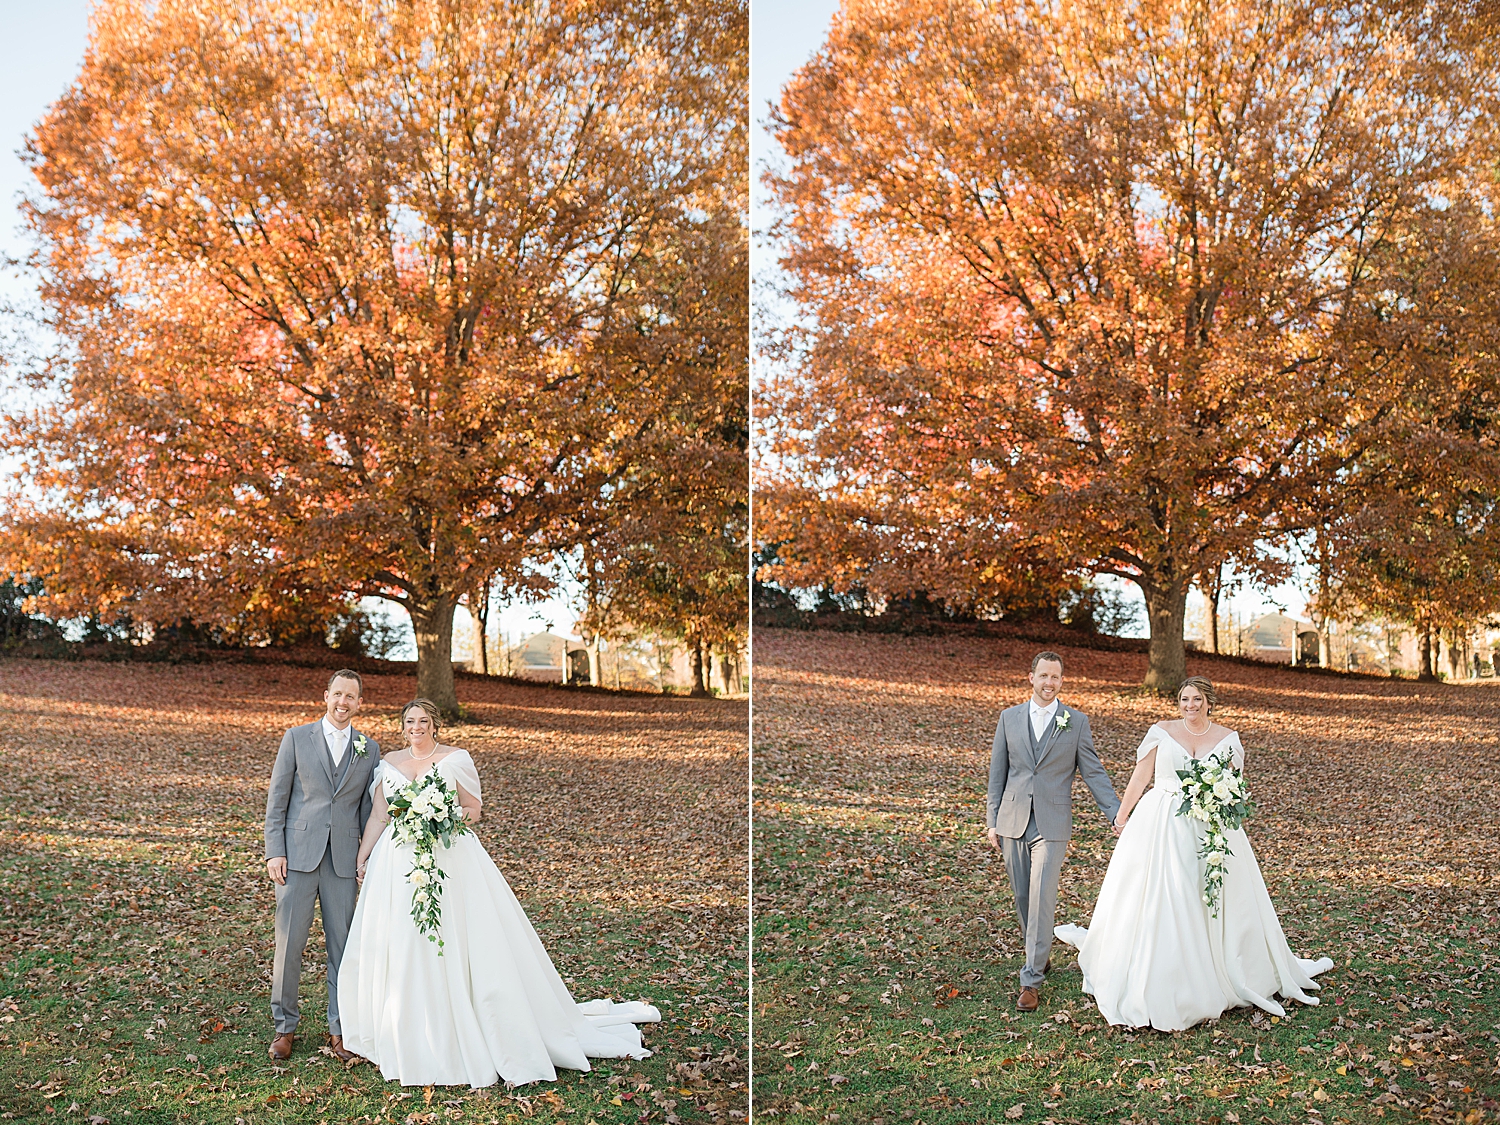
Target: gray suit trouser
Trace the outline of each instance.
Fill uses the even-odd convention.
[[[1012,887],[1023,938],[1025,961],[1020,973],[1022,987],[1038,987],[1044,979],[1043,969],[1050,955],[1061,871],[1068,847],[1068,840],[1048,840],[1041,837],[1033,813],[1021,838],[1000,836],[1004,860]]]
[[[298,995],[303,954],[311,929],[315,902],[320,903],[327,955],[328,1025],[330,1034],[341,1035],[338,1008],[338,972],[355,910],[358,887],[355,877],[339,877],[334,870],[331,849],[326,849],[316,871],[288,870],[285,884],[276,887],[275,946],[272,989],[272,1011],[277,1035],[294,1031],[300,1019]]]

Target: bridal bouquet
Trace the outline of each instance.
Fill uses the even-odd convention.
[[[1227,833],[1242,826],[1255,810],[1242,774],[1229,759],[1209,754],[1203,759],[1192,759],[1187,769],[1176,771],[1182,785],[1183,799],[1176,813],[1204,822],[1206,830],[1198,855],[1205,860],[1203,900],[1217,919],[1226,865],[1225,858],[1232,854],[1228,846]]]
[[[411,914],[419,932],[438,944],[440,957],[443,944],[439,931],[441,916],[441,896],[445,874],[437,865],[436,850],[439,841],[445,849],[451,847],[452,839],[472,830],[463,816],[456,789],[434,771],[400,789],[387,801],[392,821],[392,832],[396,842],[410,844],[414,852],[413,867],[406,880],[413,885]]]

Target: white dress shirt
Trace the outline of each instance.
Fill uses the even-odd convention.
[[[1030,702],[1030,716],[1033,733],[1039,743],[1045,740],[1048,726],[1052,721],[1057,712],[1059,703],[1056,697],[1047,707],[1040,707],[1033,698]]]
[[[336,768],[340,766],[344,755],[347,749],[352,731],[352,724],[341,731],[331,723],[326,716],[322,720],[322,730]]]

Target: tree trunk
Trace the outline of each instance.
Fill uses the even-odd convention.
[[[480,669],[482,674],[488,675],[490,671],[488,664],[487,633],[488,620],[490,615],[490,603],[491,581],[487,579],[482,586],[479,620],[479,635],[480,641],[479,648],[482,665]]]
[[[1319,662],[1320,667],[1328,668],[1332,666],[1331,645],[1331,639],[1327,620],[1318,622]]]
[[[1148,645],[1148,666],[1144,683],[1146,688],[1166,696],[1174,695],[1186,677],[1184,631],[1187,594],[1186,584],[1181,582],[1168,585],[1140,584],[1146,599],[1150,634]]]
[[[1219,610],[1222,582],[1222,562],[1216,570],[1208,592],[1210,651],[1215,654],[1220,654]]]
[[[604,686],[600,649],[600,640],[597,634],[590,636],[587,647],[590,681],[591,686],[598,687]]]
[[[487,674],[487,667],[484,619],[479,610],[479,595],[470,598],[469,613],[471,624],[471,656],[468,669],[473,673]]]
[[[705,697],[711,694],[705,684],[704,675],[704,648],[701,639],[694,638],[689,641],[690,648],[691,680],[690,697]]]
[[[1437,677],[1434,669],[1433,636],[1431,626],[1419,626],[1418,655],[1418,680],[1426,682],[1436,681]]]
[[[417,695],[432,701],[446,717],[455,718],[459,715],[452,664],[452,638],[456,600],[454,595],[443,593],[421,602],[413,601],[409,608],[417,647]]]

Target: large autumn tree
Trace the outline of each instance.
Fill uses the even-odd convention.
[[[669,6],[646,0],[169,0],[99,4],[82,74],[36,129],[27,151],[42,191],[30,203],[46,303],[65,350],[46,375],[49,406],[13,420],[10,446],[24,455],[36,505],[10,518],[11,568],[42,575],[60,611],[127,601],[136,615],[237,619],[252,605],[350,592],[382,596],[407,608],[416,631],[419,692],[455,707],[449,648],[458,598],[560,546],[582,511],[660,442],[661,404],[677,400],[690,373],[676,358],[655,262],[714,222],[728,146],[744,144],[746,9],[740,0]]]
[[[784,90],[775,127],[788,167],[774,178],[790,297],[803,311],[763,389],[765,465],[756,534],[779,546],[788,582],[855,581],[891,595],[917,585],[952,601],[982,603],[1026,559],[1130,579],[1145,594],[1151,638],[1147,685],[1171,691],[1184,673],[1183,627],[1188,589],[1228,560],[1274,567],[1258,544],[1306,527],[1314,485],[1340,475],[1378,436],[1409,375],[1408,309],[1387,299],[1372,264],[1400,229],[1450,203],[1456,173],[1475,159],[1474,124],[1493,103],[1494,77],[1474,25],[1404,1],[1334,8],[1302,0],[1093,0],[1067,5],[847,0],[824,47]]]

